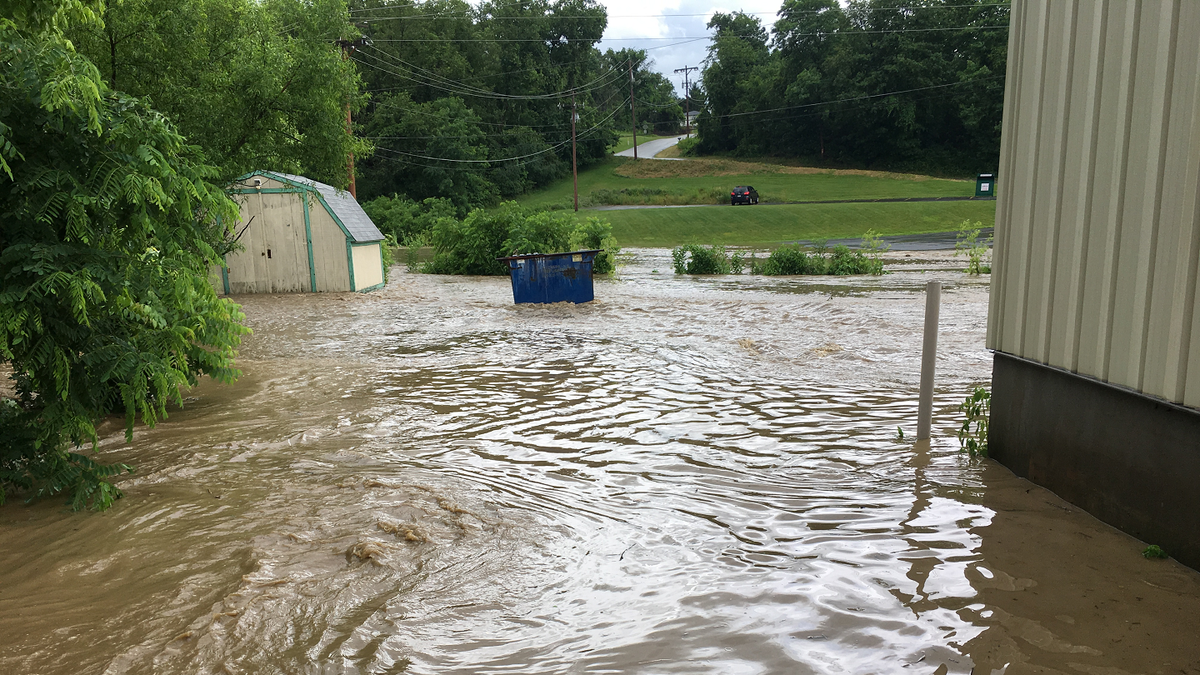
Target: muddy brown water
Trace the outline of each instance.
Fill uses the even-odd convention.
[[[513,306],[506,280],[396,274],[386,290],[366,295],[241,296],[253,334],[240,353],[244,377],[231,386],[202,383],[170,419],[125,445],[119,427],[106,428],[102,457],[137,464],[138,472],[120,482],[127,496],[106,514],[71,514],[57,500],[0,507],[0,673],[1084,673],[1200,673],[1200,575],[1171,561],[1145,561],[1139,543],[989,461],[970,460],[957,451],[955,405],[991,372],[984,339],[988,281],[964,277],[935,254],[897,255],[890,275],[877,279],[676,278],[666,251],[641,250],[614,279],[597,281],[597,302],[588,305]],[[897,438],[897,426],[914,433],[924,282],[944,280],[934,442],[926,448]]]

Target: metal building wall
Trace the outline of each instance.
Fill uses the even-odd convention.
[[[1195,312],[1200,252],[1200,1],[1186,0],[1013,0],[988,334],[988,348],[1133,389],[1177,403],[1200,408],[1200,313]]]

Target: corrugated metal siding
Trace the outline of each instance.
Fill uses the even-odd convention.
[[[1010,36],[988,347],[1127,387],[1200,408],[1200,313],[1195,312],[1200,250],[1200,2],[1189,0],[1013,0]]]

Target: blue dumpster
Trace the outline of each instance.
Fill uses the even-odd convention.
[[[591,302],[594,298],[592,272],[594,256],[601,250],[582,250],[565,253],[520,255],[497,258],[509,265],[514,302],[518,304],[527,303],[553,303],[567,301],[575,303]]]

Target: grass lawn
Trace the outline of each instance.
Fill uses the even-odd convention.
[[[621,246],[642,247],[671,247],[689,243],[758,246],[771,246],[790,241],[818,239],[856,238],[873,228],[879,235],[892,235],[955,231],[964,220],[979,221],[985,227],[994,226],[996,202],[992,201],[948,202],[817,204],[729,206],[601,211],[581,211],[579,215],[595,215],[612,223],[614,234]]]
[[[612,158],[579,173],[580,203],[586,205],[599,203],[666,204],[711,203],[723,201],[731,188],[738,185],[752,185],[757,189],[763,202],[790,202],[819,200],[951,196],[972,196],[974,189],[974,182],[867,171],[828,170],[721,159],[704,158],[688,161],[634,160],[625,158]],[[572,194],[572,180],[568,177],[546,188],[520,197],[518,201],[527,206],[538,207],[569,202]],[[596,191],[598,199],[588,199]]]

